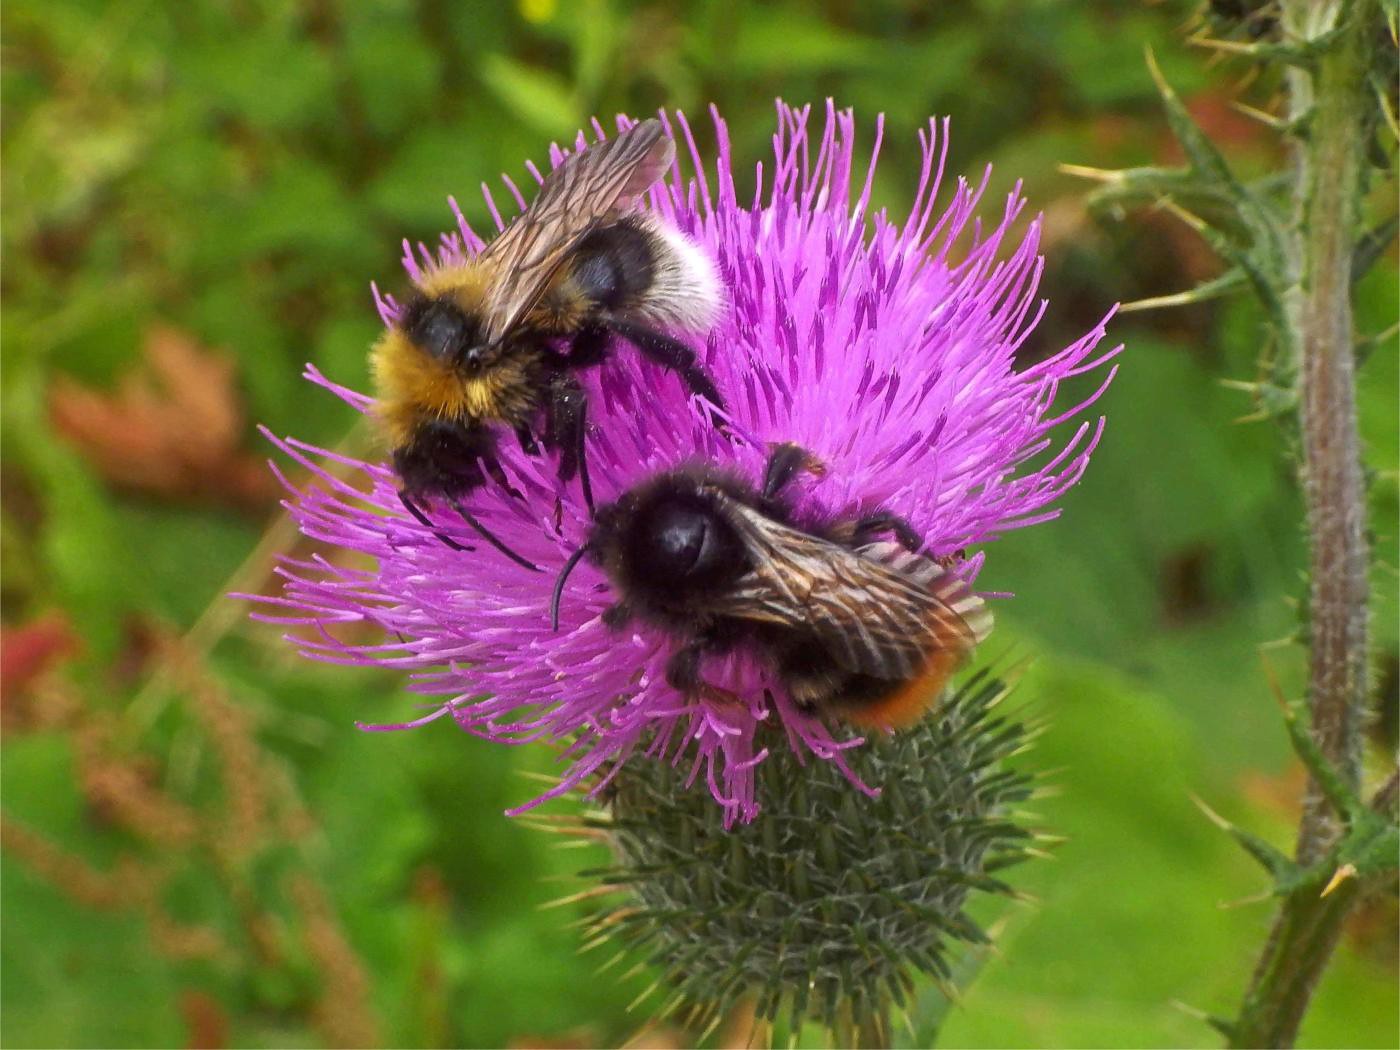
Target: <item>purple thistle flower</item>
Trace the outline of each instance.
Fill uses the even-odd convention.
[[[920,132],[923,162],[910,216],[902,225],[867,209],[883,122],[867,165],[859,172],[852,114],[828,104],[824,126],[809,129],[810,110],[779,105],[772,166],[757,164],[753,199],[738,201],[725,123],[713,112],[719,152],[711,180],[683,115],[668,123],[699,176],[685,181],[678,166],[648,194],[650,208],[712,255],[727,291],[729,306],[704,338],[704,364],[727,400],[734,442],[722,435],[676,377],[621,345],[603,366],[579,374],[590,396],[589,464],[600,505],[662,470],[703,457],[758,480],[769,444],[791,440],[816,453],[828,470],[796,485],[798,516],[880,506],[914,522],[932,555],[949,554],[1058,515],[1054,503],[1082,477],[1104,420],[1083,420],[1058,441],[1051,432],[1086,412],[1112,380],[1112,368],[1092,395],[1064,410],[1053,407],[1061,382],[1101,367],[1122,348],[1097,352],[1107,318],[1074,344],[1019,371],[1014,358],[1045,310],[1035,294],[1042,267],[1039,218],[1017,240],[1011,230],[1024,205],[1017,187],[988,228],[974,217],[988,183],[959,181],[942,213],[935,207],[947,153],[947,121]],[[676,643],[643,625],[613,632],[599,618],[614,598],[600,570],[584,562],[567,582],[558,633],[550,629],[549,603],[556,572],[586,537],[590,521],[576,482],[559,483],[551,456],[531,457],[502,440],[501,463],[523,499],[486,485],[464,501],[484,525],[545,572],[529,573],[483,543],[449,513],[434,512],[440,531],[478,550],[456,552],[404,512],[388,466],[345,459],[289,438],[275,442],[315,478],[287,504],[305,535],[375,558],[374,570],[347,568],[321,558],[283,561],[284,595],[258,600],[284,609],[263,619],[309,628],[291,638],[307,657],[335,662],[408,668],[414,691],[434,699],[421,718],[367,729],[410,729],[449,715],[467,731],[501,742],[558,741],[569,764],[560,784],[521,810],[585,784],[597,791],[636,751],[701,772],[730,822],[755,816],[754,768],[768,753],[754,742],[762,720],[782,726],[789,747],[846,768],[842,752],[863,742],[795,708],[766,669],[744,654],[714,659],[704,676],[745,698],[740,706],[685,699],[665,683],[663,668]],[[483,245],[452,202],[458,225],[434,251],[405,243],[404,265],[411,277],[470,255]],[[374,624],[390,641],[378,645],[342,640],[334,628],[345,623]],[[307,377],[363,412],[372,401],[308,369]],[[351,468],[368,484],[356,487],[329,473],[327,461]],[[374,289],[386,325],[397,317],[398,304]],[[985,556],[979,551],[959,569],[971,581]],[[505,222],[487,192],[487,204],[498,228]],[[519,208],[524,196],[506,181]]]

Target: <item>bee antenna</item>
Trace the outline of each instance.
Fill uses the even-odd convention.
[[[540,572],[539,567],[514,552],[488,530],[461,504],[460,500],[454,497],[449,500],[452,507],[467,524],[480,534],[480,536],[512,561],[529,571]]]
[[[559,610],[563,592],[567,579],[578,563],[588,551],[590,547],[586,544],[576,549],[571,555],[561,570],[555,584],[550,605],[551,629],[557,633],[559,627]]]

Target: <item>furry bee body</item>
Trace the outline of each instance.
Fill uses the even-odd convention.
[[[793,445],[775,448],[761,489],[730,473],[706,466],[689,467],[658,474],[598,511],[587,542],[578,553],[599,565],[619,594],[604,619],[617,629],[634,619],[664,630],[681,644],[667,664],[667,681],[684,694],[722,700],[734,697],[702,680],[700,665],[703,657],[747,644],[768,663],[799,708],[833,715],[854,724],[891,728],[912,724],[935,702],[950,676],[991,629],[991,616],[980,599],[933,558],[914,552],[920,543],[906,522],[882,511],[798,527],[779,493],[799,465],[812,470],[812,459]],[[900,537],[900,544],[874,538],[888,531]],[[556,588],[556,605],[563,586],[567,569]]]
[[[370,354],[377,393],[377,409],[407,498],[459,497],[493,477],[506,484],[494,454],[497,429],[512,428],[527,451],[536,452],[532,424],[543,409],[545,443],[560,451],[559,475],[565,481],[580,473],[586,499],[592,504],[584,458],[586,400],[572,372],[604,361],[613,339],[621,338],[679,375],[693,391],[722,408],[721,397],[691,349],[667,333],[673,330],[698,331],[713,322],[723,299],[713,265],[698,247],[632,205],[670,164],[675,149],[656,121],[648,121],[566,160],[545,178],[534,203],[474,259],[423,273],[396,323],[378,341]]]

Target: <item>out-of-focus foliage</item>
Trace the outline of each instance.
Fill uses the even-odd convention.
[[[487,746],[440,723],[414,734],[365,736],[352,721],[400,718],[409,707],[400,678],[299,663],[222,594],[271,587],[268,553],[295,547],[266,486],[245,468],[265,451],[252,422],[328,445],[363,443],[346,407],[298,379],[303,361],[359,388],[376,325],[367,282],[400,289],[399,238],[429,238],[449,223],[448,193],[483,219],[477,183],[520,167],[594,114],[719,104],[741,158],[766,155],[774,96],[819,103],[827,95],[887,120],[877,197],[898,214],[912,191],[916,129],[931,112],[953,116],[952,172],[995,164],[994,195],[1020,177],[1047,217],[1049,315],[1026,350],[1032,357],[1085,330],[1111,302],[1182,290],[1212,274],[1210,259],[1158,214],[1125,226],[1097,224],[1059,162],[1111,167],[1174,161],[1141,54],[1149,44],[1188,106],[1247,175],[1277,165],[1270,137],[1227,105],[1236,94],[1267,108],[1272,88],[1182,45],[1191,6],[982,0],[965,3],[489,3],[248,0],[235,4],[14,0],[3,7],[3,389],[0,395],[4,647],[2,1039],[10,1045],[481,1045],[619,1042],[646,1022],[626,1007],[650,976],[591,977],[603,958],[576,955],[585,903],[539,911],[569,885],[548,880],[605,860],[591,850],[565,851],[500,812],[537,791],[521,774],[549,769],[549,754]],[[1218,381],[1255,378],[1261,317],[1245,301],[1119,319],[1129,350],[1104,406],[1111,422],[1102,448],[1061,521],[997,543],[982,582],[1012,592],[990,650],[1036,656],[1020,692],[1048,722],[1033,763],[1058,769],[1059,795],[1036,803],[1036,823],[1068,837],[1053,860],[1013,874],[1037,902],[1002,910],[1002,947],[943,1025],[946,1045],[1212,1045],[1214,1033],[1175,1003],[1226,1013],[1236,1001],[1269,910],[1217,907],[1264,888],[1248,861],[1194,810],[1191,792],[1287,845],[1301,785],[1254,649],[1294,632],[1304,553],[1291,465],[1271,424],[1234,424],[1254,406]],[[1355,921],[1302,1031],[1305,1045],[1394,1045],[1397,1013],[1393,900]],[[1397,368],[1393,336],[1369,356],[1360,390],[1381,558],[1375,612],[1378,665],[1389,677],[1375,733],[1377,760],[1395,747]],[[1361,283],[1358,328],[1372,334],[1396,322],[1394,254]],[[1283,646],[1267,657],[1294,696],[1302,677],[1299,651]]]

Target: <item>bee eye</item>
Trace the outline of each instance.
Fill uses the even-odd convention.
[[[658,557],[674,571],[683,575],[698,567],[710,528],[705,518],[692,512],[681,512],[671,516],[671,520],[663,520],[655,538]]]
[[[716,526],[710,514],[696,508],[673,505],[658,508],[641,523],[641,528],[634,534],[636,567],[641,574],[660,579],[669,579],[678,584],[697,582],[711,572],[723,545],[715,532]]]

